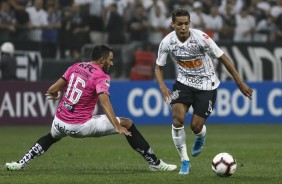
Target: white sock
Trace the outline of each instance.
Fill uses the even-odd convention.
[[[200,133],[196,134],[196,136],[201,137],[205,136],[206,134],[206,126],[204,124],[203,127]]]
[[[172,124],[172,137],[177,150],[180,156],[182,162],[184,160],[189,160],[189,158],[187,154],[186,141],[186,134],[184,128],[184,126],[179,128],[175,128]]]

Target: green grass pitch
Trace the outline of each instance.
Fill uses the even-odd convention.
[[[49,131],[49,127],[44,126],[26,127],[8,127],[4,126],[0,127],[0,163],[1,167],[0,174],[0,184],[86,184],[90,183],[95,184],[182,184],[195,184],[199,183],[218,184],[273,184],[282,183],[282,125],[209,125],[208,123],[206,144],[202,153],[196,158],[191,157],[190,151],[194,138],[188,125],[185,127],[187,136],[187,147],[192,166],[191,170],[189,175],[178,175],[178,169],[174,172],[149,172],[147,169],[148,165],[139,154],[132,150],[125,138],[121,135],[114,135],[98,138],[88,138],[82,139],[66,138],[51,147],[48,152],[32,161],[27,167],[20,171],[7,171],[2,167],[6,162],[15,161],[20,158],[37,139]],[[137,127],[147,140],[158,157],[169,163],[180,164],[180,160],[171,138],[171,125],[159,126],[137,126]],[[221,152],[229,152],[237,159],[237,169],[234,175],[226,178],[216,176],[211,169],[211,162],[214,156]]]

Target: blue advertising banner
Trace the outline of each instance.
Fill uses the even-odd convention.
[[[234,82],[222,82],[218,89],[217,96],[217,100],[211,116],[208,118],[207,123],[247,123],[251,124],[258,123],[282,123],[282,82],[255,82],[249,83],[253,90],[253,98],[251,100],[243,96]],[[0,86],[2,86],[0,90],[0,125],[34,125],[51,124],[59,101],[55,101],[45,100],[45,92],[52,83],[51,81],[26,82],[24,81],[0,81]],[[165,104],[158,86],[155,81],[112,81],[110,90],[111,96],[111,101],[117,116],[126,117],[130,117],[136,124],[167,125],[172,123],[171,107]],[[99,114],[103,113],[101,107],[97,105],[93,114]],[[186,123],[190,122],[191,114],[193,109],[191,108],[187,116]],[[171,90],[174,81],[169,80],[165,82]]]
[[[207,123],[282,123],[282,82],[268,82],[248,83],[254,91],[252,100],[249,99],[243,96],[234,82],[223,82],[218,89],[216,105],[210,117],[208,118]],[[169,106],[164,103],[161,93],[156,82],[152,81],[128,82],[120,82],[116,81],[111,83],[111,101],[114,107],[117,116],[128,117],[133,119],[136,124],[170,124],[172,120],[171,110]],[[186,122],[190,122],[191,114],[193,109],[191,108],[186,118]],[[166,81],[167,86],[171,89],[174,81]]]

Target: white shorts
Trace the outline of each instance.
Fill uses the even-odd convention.
[[[109,120],[106,115],[98,115],[94,116],[89,120],[83,124],[69,124],[65,122],[62,121],[55,116],[55,117],[52,124],[51,131],[51,135],[55,138],[59,139],[65,137],[65,136],[69,136],[77,138],[90,137],[97,137],[104,136],[116,133],[115,129],[111,122]],[[121,120],[117,117],[119,124]]]

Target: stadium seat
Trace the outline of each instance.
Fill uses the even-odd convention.
[[[154,52],[150,51],[141,51],[143,50],[135,52],[134,56],[135,64],[131,70],[130,75],[130,79],[133,80],[152,80],[153,78],[153,67],[155,60],[155,56]]]

